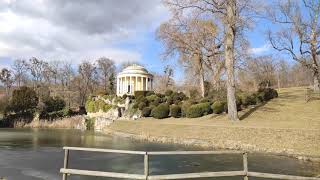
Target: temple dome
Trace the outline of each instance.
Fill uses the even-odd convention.
[[[150,73],[142,66],[136,64],[132,64],[134,65],[131,65],[122,70],[123,71],[119,73],[119,75],[130,74],[137,74],[150,75]]]

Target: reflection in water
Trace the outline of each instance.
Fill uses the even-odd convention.
[[[106,135],[87,131],[69,130],[17,129],[0,129],[0,177],[6,177],[15,180],[57,180],[62,178],[58,171],[62,167],[64,154],[62,148],[64,146],[96,147],[101,148],[152,151],[177,150],[200,150],[200,149],[180,145],[160,144],[143,142],[117,137],[113,137]],[[242,157],[238,155],[180,155],[176,156],[150,156],[150,173],[155,174],[178,173],[212,171],[242,170]],[[143,174],[143,156],[139,155],[132,155],[89,152],[70,151],[70,167],[75,168],[91,170],[133,173]],[[310,176],[314,175],[320,171],[320,164],[303,162],[295,159],[277,156],[258,154],[249,154],[249,170],[263,172]],[[69,179],[73,180],[96,179],[107,179],[107,178],[71,176]],[[218,179],[232,180],[235,179],[242,179],[242,177],[226,178],[217,178]]]

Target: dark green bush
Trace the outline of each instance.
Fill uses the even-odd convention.
[[[257,103],[262,103],[266,100],[264,100],[265,93],[263,92],[257,92],[255,95]]]
[[[121,97],[124,99],[126,99],[128,97],[127,94],[125,94]]]
[[[157,95],[150,95],[152,96],[147,96],[146,99],[150,102],[154,101],[159,98],[158,97]]]
[[[243,94],[241,97],[242,103],[244,107],[246,107],[250,105],[256,105],[257,101],[256,96],[253,94]]]
[[[141,96],[146,97],[147,95],[153,93],[153,91],[136,91],[135,90],[134,95],[137,99],[140,95]]]
[[[165,95],[160,93],[156,93],[156,95],[160,98],[164,98],[165,96]]]
[[[155,94],[154,91],[148,91],[146,95],[146,96],[150,96]]]
[[[177,118],[181,117],[181,107],[177,105],[172,105],[170,108],[170,113],[171,117]]]
[[[63,115],[64,117],[68,117],[72,116],[76,114],[77,113],[72,110],[73,109],[68,108],[64,108],[63,111]]]
[[[151,104],[149,107],[151,110],[151,112],[154,108],[158,107],[156,106]],[[151,115],[151,114],[150,113],[150,115]]]
[[[147,104],[144,102],[140,102],[138,106],[139,110],[143,110],[146,106],[147,108]]]
[[[210,103],[198,103],[200,104],[196,104],[189,107],[187,113],[187,117],[192,118],[200,117],[212,113],[212,110],[210,106]]]
[[[211,106],[211,107],[213,111],[213,113],[218,114],[219,114],[225,111],[225,103],[221,101],[218,101],[214,102]]]
[[[7,108],[8,111],[14,112],[18,114],[22,114],[26,113],[27,114],[31,113],[36,109],[38,102],[38,98],[37,94],[32,88],[26,87],[22,87],[14,90],[11,97],[9,105]]]
[[[143,108],[142,112],[142,116],[145,117],[150,117],[152,109],[150,107],[147,107]]]
[[[165,92],[165,96],[171,96],[173,92],[172,90],[166,90]]]
[[[162,99],[158,97],[156,99],[150,103],[150,105],[158,106],[158,105],[162,103]]]
[[[173,99],[174,103],[176,103],[176,101],[180,101],[187,100],[188,99],[186,95],[182,92],[174,92],[171,96]]]
[[[258,93],[263,99],[263,101],[268,101],[274,98],[278,97],[278,94],[276,90],[271,88],[263,88],[265,89],[260,89],[259,88]]]
[[[173,97],[172,96],[168,96],[166,99],[166,103],[170,104],[170,105],[174,103]]]
[[[44,100],[44,102],[45,106],[44,111],[48,113],[50,112],[59,111],[65,108],[65,101],[62,99],[58,97],[54,98],[52,97],[48,97],[48,98]]]
[[[151,113],[152,117],[159,119],[161,119],[169,117],[169,114],[170,110],[168,104],[160,104],[160,105],[154,108]]]

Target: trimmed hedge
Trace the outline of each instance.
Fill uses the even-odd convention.
[[[257,103],[257,99],[255,95],[256,94],[245,94],[241,96],[242,105],[245,107],[246,107],[250,105],[256,105]]]
[[[147,107],[143,108],[142,112],[142,116],[145,117],[150,117],[152,109],[150,107]]]
[[[146,96],[151,94],[154,92],[152,91],[135,91],[134,94],[134,96],[138,98],[140,96],[146,97]]]
[[[211,114],[212,112],[212,110],[210,106],[210,103],[198,103],[200,104],[196,104],[189,107],[187,113],[187,117],[192,118],[200,117],[206,115]]]
[[[211,107],[213,111],[213,113],[218,114],[220,114],[225,111],[225,102],[219,101],[217,101],[213,103]]]
[[[172,90],[168,90],[165,92],[165,96],[170,96],[174,93],[173,92]]]
[[[146,106],[147,108],[147,104],[144,102],[140,102],[138,106],[138,109],[141,110],[143,110]]]
[[[172,105],[170,108],[170,113],[171,117],[177,118],[181,117],[181,107],[177,105]]]
[[[151,113],[152,117],[159,119],[161,119],[169,117],[170,110],[168,105],[166,104],[160,104],[160,105],[154,108]]]

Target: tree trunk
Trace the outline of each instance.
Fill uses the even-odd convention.
[[[236,104],[235,86],[234,65],[235,58],[234,55],[234,48],[236,29],[235,18],[236,20],[236,0],[230,0],[228,1],[227,2],[227,12],[226,21],[225,28],[226,26],[225,33],[225,59],[226,63],[227,79],[227,92],[228,114],[228,118],[231,120],[235,121],[239,121],[237,109]]]
[[[204,98],[205,96],[205,82],[203,69],[201,67],[200,72],[200,79],[201,93],[201,97]]]
[[[313,74],[313,78],[314,82],[313,83],[313,87],[314,91],[318,91],[319,93],[320,89],[320,75],[318,71],[315,71]]]

